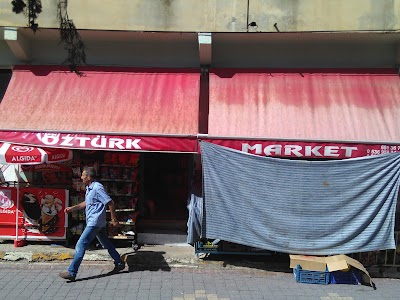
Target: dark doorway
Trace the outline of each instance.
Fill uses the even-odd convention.
[[[143,171],[143,180],[142,184],[143,190],[143,212],[138,223],[138,230],[146,232],[158,232],[162,231],[175,232],[186,232],[186,223],[188,218],[187,201],[189,193],[191,175],[193,164],[193,154],[168,153],[142,153]]]

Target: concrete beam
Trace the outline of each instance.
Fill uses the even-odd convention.
[[[198,33],[199,50],[200,64],[202,66],[210,66],[212,61],[212,34],[210,33]]]
[[[3,30],[3,37],[10,49],[14,55],[18,60],[23,62],[27,62],[31,61],[31,52],[29,43],[26,38],[19,33],[16,27],[4,27]]]

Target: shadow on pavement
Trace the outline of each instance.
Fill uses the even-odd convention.
[[[168,264],[165,260],[163,256],[166,252],[156,251],[139,251],[125,254],[120,257],[126,262],[128,270],[123,271],[119,272],[115,272],[111,271],[103,274],[81,278],[79,278],[74,281],[67,281],[67,283],[83,281],[101,278],[118,274],[139,271],[159,271],[157,270],[166,271],[172,271]]]
[[[222,262],[224,268],[229,268],[230,266],[237,267],[247,268],[265,271],[274,272],[278,272],[291,273],[294,271],[289,267],[290,263],[289,255],[287,254],[256,255],[237,254],[222,255],[224,254],[211,254],[203,258],[203,262]]]
[[[110,276],[123,273],[129,273],[129,271],[126,271],[116,272],[111,271],[106,273],[98,275],[86,277],[75,279],[75,281],[67,281],[67,283],[71,283],[75,282],[91,280],[92,279],[96,279]]]
[[[165,260],[164,257],[165,252],[159,251],[140,251],[124,254],[122,258],[127,263],[129,272],[138,271],[159,271],[157,270],[166,271],[171,271],[171,268]]]

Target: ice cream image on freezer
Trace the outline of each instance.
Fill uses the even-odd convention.
[[[25,219],[30,223],[33,225],[37,226],[39,220],[41,216],[41,211],[39,202],[35,194],[29,193],[24,193],[21,199],[21,203],[23,208],[24,214]]]
[[[43,198],[41,200],[41,218],[39,221],[39,229],[41,232],[46,234],[55,232],[58,228],[58,220],[59,222],[58,212],[62,210],[62,201],[58,198],[56,198],[52,195],[48,194]]]

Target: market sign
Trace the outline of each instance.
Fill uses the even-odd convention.
[[[340,159],[376,155],[387,153],[400,152],[400,145],[365,144],[347,143],[308,142],[294,141],[272,141],[250,140],[246,141],[230,139],[202,139],[204,141],[219,145],[234,149],[247,153],[263,156],[282,157],[324,159]]]
[[[115,135],[83,134],[53,133],[23,132],[0,131],[0,141],[2,141],[38,147],[48,147],[54,151],[63,149],[102,150],[125,151],[142,151],[175,152],[197,153],[198,149],[198,139],[241,151],[247,153],[263,156],[282,157],[324,159],[341,159],[383,154],[385,153],[400,152],[400,145],[377,143],[372,144],[361,143],[317,142],[293,141],[261,140],[246,140],[242,138],[221,139],[209,137],[205,138],[194,136],[161,136]],[[55,152],[50,157],[57,161],[57,159],[62,160],[59,156],[61,152]],[[29,158],[20,158],[20,160],[34,159],[33,155]]]

